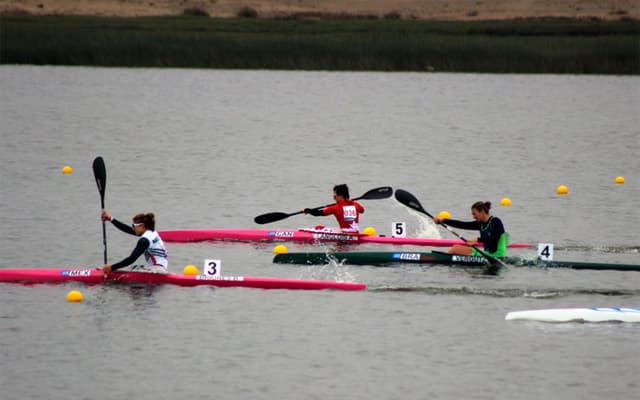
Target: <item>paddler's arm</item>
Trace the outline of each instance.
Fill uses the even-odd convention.
[[[115,227],[124,232],[132,235],[136,235],[135,232],[131,226],[120,221],[112,217],[111,222]]]
[[[304,214],[309,214],[313,216],[323,216],[325,215],[323,211],[323,209],[314,209],[306,208],[302,210]]]
[[[471,230],[480,230],[480,224],[476,221],[461,221],[450,219],[442,219],[435,217],[433,221],[437,224],[444,224],[451,227],[460,229]]]
[[[103,267],[104,271],[108,266],[111,271],[115,271],[119,269],[123,268],[132,264],[147,250],[150,245],[149,239],[142,237],[138,241],[136,246],[130,255],[126,258],[119,262],[109,266],[108,264]]]
[[[452,227],[460,229],[471,230],[480,230],[480,224],[476,221],[468,221],[470,222],[447,219],[441,219],[437,217],[434,217],[433,220],[436,224],[443,224]],[[472,246],[479,243],[479,238],[465,238],[467,244]]]
[[[135,232],[133,228],[129,225],[121,222],[117,220],[104,210],[102,210],[101,214],[102,220],[106,221],[110,221],[115,227],[124,232],[130,234],[135,235]]]

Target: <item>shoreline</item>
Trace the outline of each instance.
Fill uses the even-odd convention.
[[[320,19],[312,21],[241,18],[208,18],[188,16],[170,17],[137,17],[28,16],[3,18],[0,30],[3,41],[0,51],[0,64],[63,65],[81,65],[127,67],[164,67],[230,69],[451,72],[607,74],[640,75],[640,22],[560,19],[549,20],[487,21],[432,21],[381,19]]]
[[[553,2],[541,0],[432,0],[428,2],[419,0],[204,0],[0,0],[0,16],[72,16],[129,17],[197,15],[219,18],[250,17],[258,19],[340,19],[358,18],[449,21],[472,21],[538,19],[565,19],[614,21],[619,20],[640,20],[640,3],[636,0],[558,0]]]

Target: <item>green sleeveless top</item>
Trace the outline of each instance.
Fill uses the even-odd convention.
[[[507,246],[509,242],[509,236],[507,232],[504,232],[500,237],[497,247],[496,251],[492,253],[487,251],[483,252],[493,257],[505,257],[507,253]],[[472,256],[483,256],[480,252],[474,248],[472,248]]]

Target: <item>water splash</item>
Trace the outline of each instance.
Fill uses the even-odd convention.
[[[351,271],[351,266],[345,265],[334,257],[330,255],[330,249],[326,249],[326,253],[330,259],[329,263],[321,265],[311,265],[305,267],[299,276],[300,279],[331,280],[341,282],[356,282],[356,277]]]
[[[408,212],[416,217],[417,224],[417,228],[414,234],[409,236],[429,238],[441,238],[440,233],[435,223],[428,217],[411,209],[407,208]]]

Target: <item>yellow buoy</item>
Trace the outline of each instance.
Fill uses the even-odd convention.
[[[73,171],[72,167],[68,165],[67,165],[62,168],[62,173],[65,174],[71,174]]]
[[[500,202],[501,206],[511,206],[512,204],[512,200],[506,197],[502,199],[501,200]]]
[[[198,268],[194,265],[188,264],[190,265],[186,265],[183,269],[183,275],[198,275],[199,273]]]
[[[274,254],[286,254],[288,251],[287,247],[281,244],[275,246],[273,250]]]
[[[440,211],[439,215],[438,213],[438,218],[441,220],[451,219],[451,215],[448,211],[444,210],[442,211]]]
[[[375,228],[368,226],[370,227],[366,227],[362,232],[364,234],[368,236],[376,236],[377,234]]]
[[[562,195],[564,195],[568,194],[568,190],[567,186],[563,185],[561,185],[557,187],[557,194]]]
[[[618,184],[623,184],[625,181],[624,177],[620,176],[617,176],[615,179],[615,183]]]
[[[67,294],[67,298],[66,296],[68,302],[79,302],[83,301],[83,296],[81,292],[76,290],[72,290]]]

